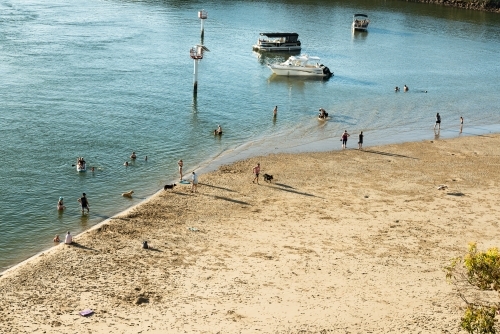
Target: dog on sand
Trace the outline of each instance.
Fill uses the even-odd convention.
[[[273,177],[274,176],[267,174],[265,174],[263,175],[264,181],[271,183],[272,183]]]
[[[132,198],[132,194],[135,192],[132,190],[131,191],[123,193],[122,194],[123,197]]]
[[[171,189],[173,190],[176,185],[175,182],[174,184],[166,185],[164,186],[164,190],[166,191],[170,189]]]

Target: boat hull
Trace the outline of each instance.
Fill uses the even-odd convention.
[[[301,46],[294,45],[286,46],[281,46],[261,45],[257,45],[257,44],[253,46],[254,51],[269,52],[297,52],[301,50]]]
[[[309,77],[326,77],[327,75],[322,68],[316,68],[318,67],[310,68],[305,67],[299,68],[292,68],[288,66],[272,65],[268,65],[268,66],[274,74],[282,76],[299,76],[304,77],[302,76]]]

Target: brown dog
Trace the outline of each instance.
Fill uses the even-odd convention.
[[[135,192],[132,190],[131,191],[123,193],[122,194],[123,197],[132,198],[132,194]]]

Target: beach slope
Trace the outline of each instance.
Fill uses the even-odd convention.
[[[444,266],[466,251],[468,242],[477,241],[480,249],[500,244],[498,221],[500,215],[500,136],[485,135],[447,140],[427,141],[322,153],[272,155],[241,161],[200,176],[199,194],[192,194],[189,186],[177,186],[174,191],[162,191],[137,207],[75,238],[75,246],[59,245],[0,277],[0,333],[256,333],[353,333],[460,333],[461,302],[445,279]],[[274,175],[273,183],[252,184],[252,166],[261,162],[262,172]],[[83,317],[78,313],[85,309],[93,309],[94,315]],[[141,249],[145,239],[152,249]]]

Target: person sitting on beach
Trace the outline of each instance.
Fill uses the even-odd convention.
[[[134,159],[138,158],[137,157],[135,153],[136,152],[132,152],[131,156],[129,157],[134,160]]]
[[[70,231],[68,231],[65,237],[65,239],[64,243],[68,245],[72,244],[73,240],[72,242],[72,237],[70,233]]]
[[[65,209],[65,207],[63,201],[63,197],[59,197],[59,199],[57,205],[57,210],[59,210],[60,211]]]
[[[56,234],[53,240],[54,243],[59,243],[60,241],[59,235]]]

